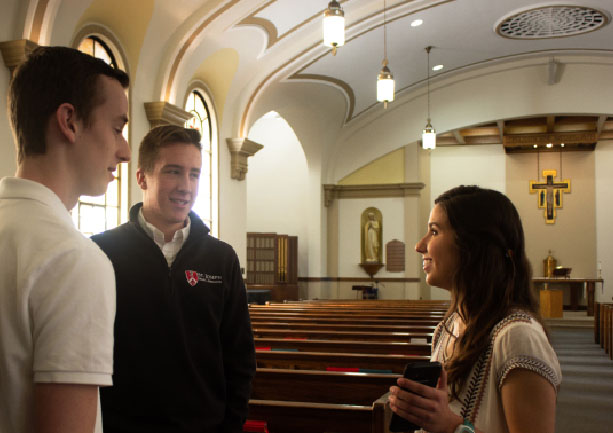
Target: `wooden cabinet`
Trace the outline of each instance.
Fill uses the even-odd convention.
[[[261,289],[265,287],[272,290],[272,301],[293,300],[298,299],[297,275],[297,237],[268,232],[247,232],[247,289]]]
[[[247,284],[274,284],[278,258],[277,235],[274,233],[247,233]]]

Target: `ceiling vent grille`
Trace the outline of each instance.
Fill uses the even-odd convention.
[[[611,16],[606,12],[592,8],[568,5],[562,6],[553,5],[516,12],[500,20],[497,24],[495,30],[502,37],[514,39],[544,39],[564,37],[582,34],[594,31],[608,24]]]

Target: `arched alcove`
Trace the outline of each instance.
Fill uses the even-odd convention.
[[[307,275],[308,261],[308,239],[307,202],[305,198],[308,194],[308,173],[306,159],[300,142],[290,125],[277,112],[271,111],[259,118],[251,127],[248,138],[265,146],[249,162],[249,172],[247,178],[247,232],[274,232],[298,236],[298,276]]]

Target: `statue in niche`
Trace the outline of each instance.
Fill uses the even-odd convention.
[[[380,243],[378,239],[378,230],[379,226],[378,222],[374,218],[374,213],[370,212],[368,215],[364,230],[365,230],[365,261],[377,261],[379,248],[380,248]]]
[[[369,207],[361,214],[361,220],[362,260],[363,263],[382,263],[382,216],[380,211],[373,207]]]

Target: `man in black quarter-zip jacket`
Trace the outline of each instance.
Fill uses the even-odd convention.
[[[144,201],[132,207],[129,222],[92,238],[110,258],[115,268],[117,291],[117,308],[115,324],[114,386],[100,392],[104,433],[171,432],[240,432],[247,415],[250,383],[255,371],[255,355],[245,290],[236,253],[230,246],[210,236],[208,228],[191,209],[197,194],[201,163],[200,134],[195,130],[174,126],[161,126],[149,132],[140,146],[137,180],[144,194]]]

